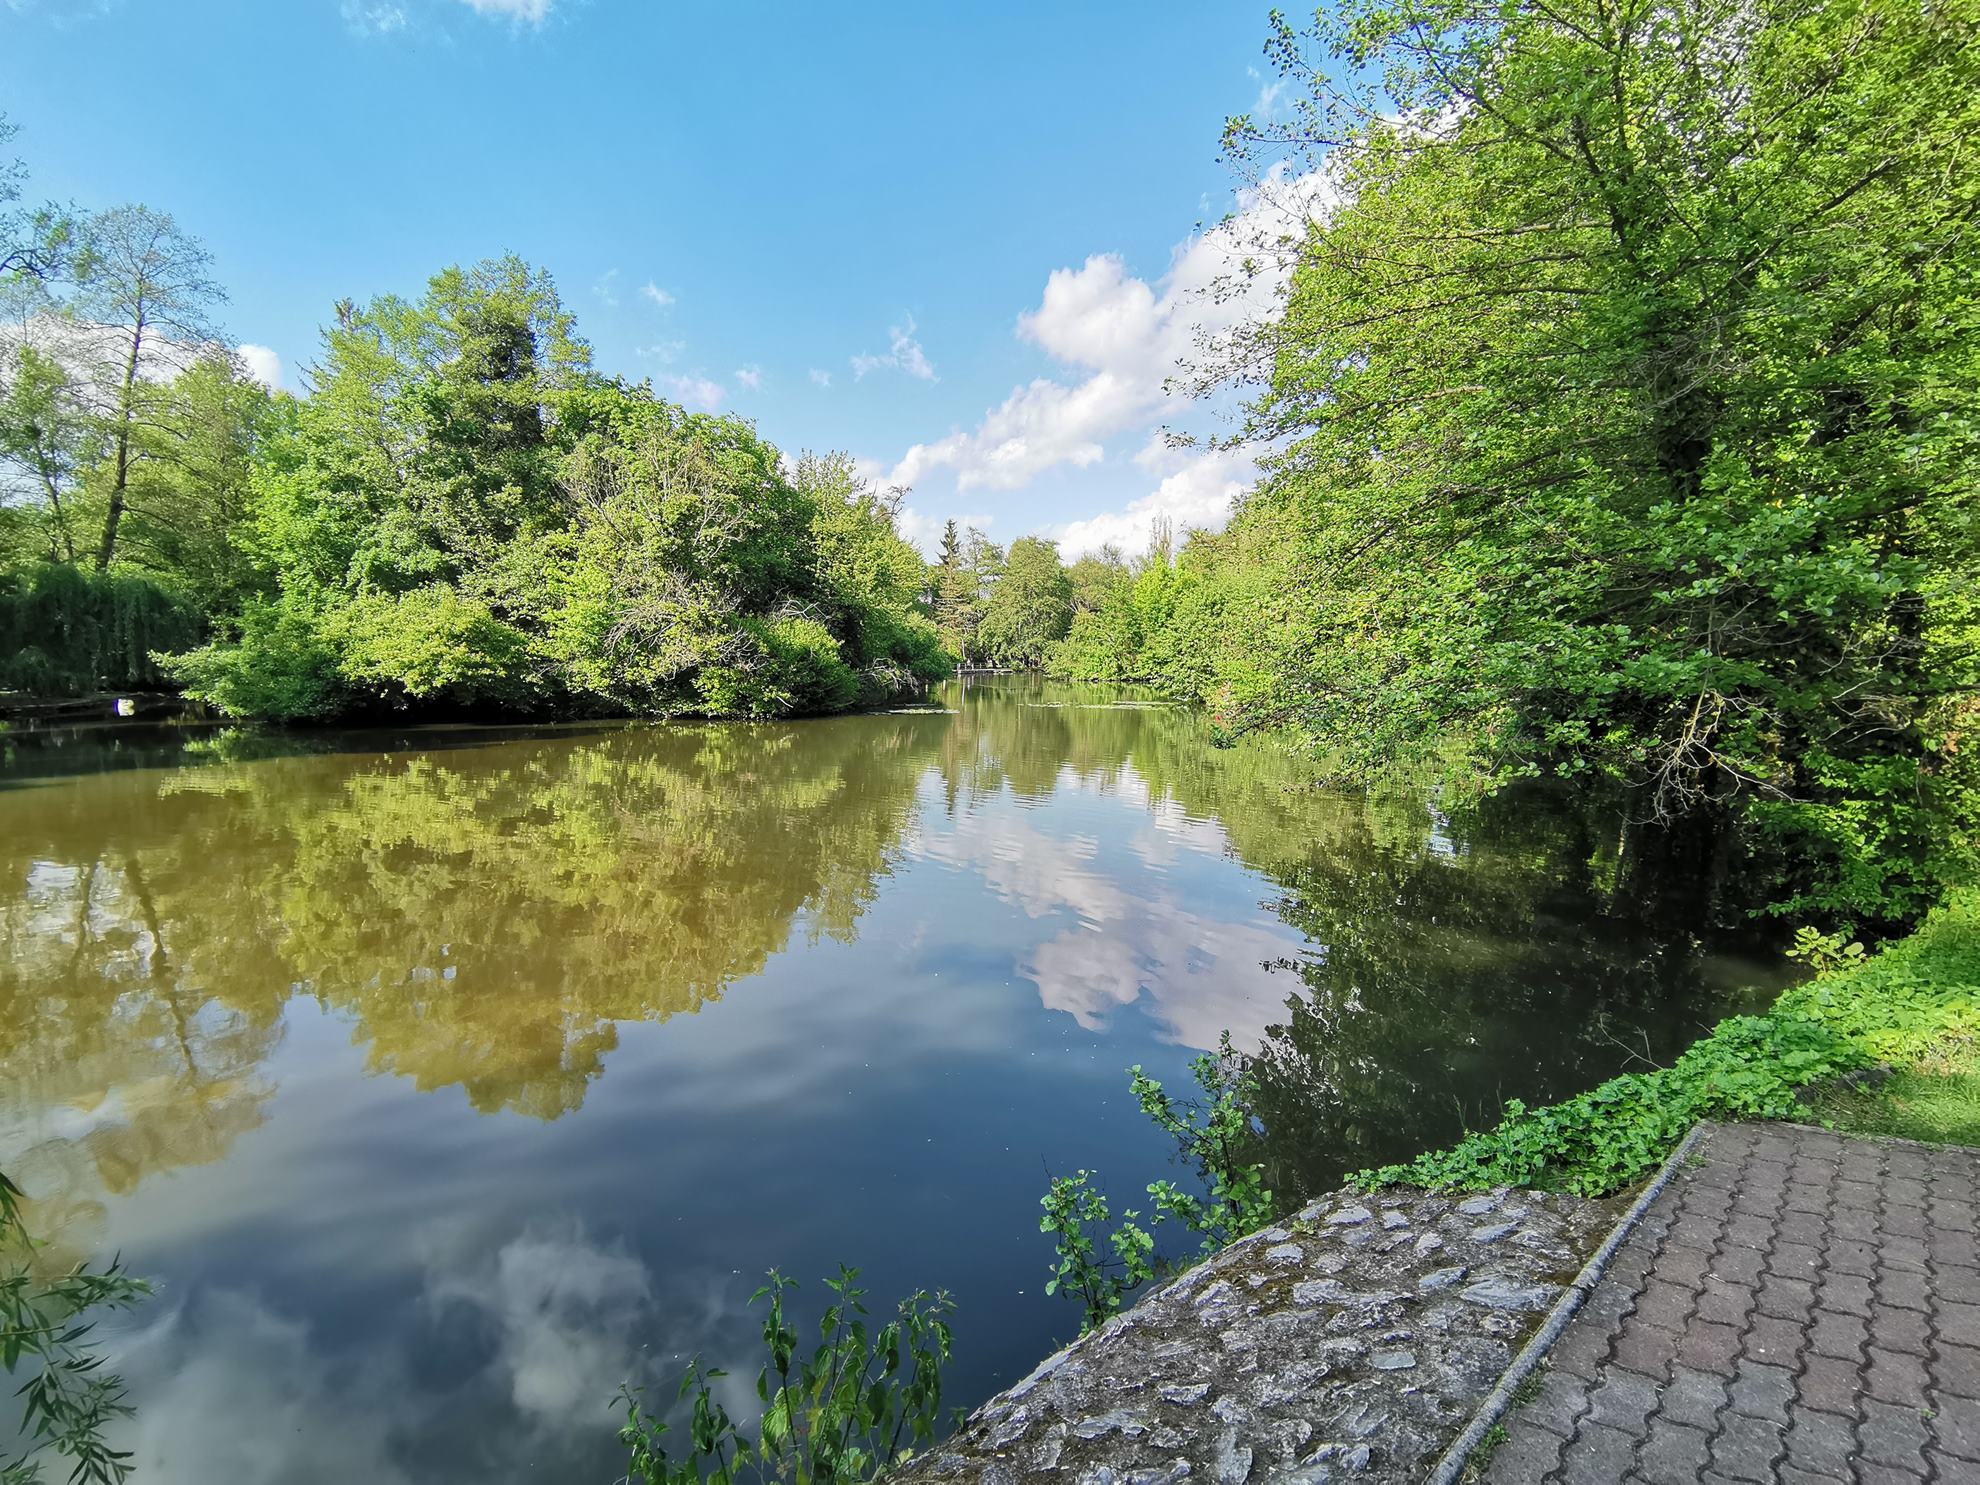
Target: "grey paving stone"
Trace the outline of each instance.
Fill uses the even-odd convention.
[[[1697,1297],[1691,1289],[1653,1277],[1645,1283],[1637,1296],[1633,1314],[1636,1321],[1676,1333],[1681,1332],[1689,1318]]]
[[[1716,1415],[1728,1405],[1728,1385],[1725,1379],[1710,1373],[1678,1365],[1662,1394],[1660,1415],[1673,1421],[1704,1429],[1716,1426]]]
[[[1773,1479],[1775,1466],[1785,1454],[1784,1431],[1781,1425],[1747,1417],[1736,1413],[1722,1415],[1720,1427],[1710,1442],[1711,1468],[1732,1479],[1755,1482],[1768,1482]]]
[[[1575,1482],[1620,1481],[1633,1463],[1638,1439],[1635,1435],[1594,1423],[1585,1423],[1563,1453],[1560,1475],[1566,1480]]]
[[[1765,1266],[1767,1255],[1763,1249],[1750,1246],[1734,1246],[1716,1251],[1711,1272],[1719,1277],[1745,1285],[1757,1285]]]
[[[1716,1275],[1707,1275],[1697,1296],[1694,1313],[1699,1320],[1732,1327],[1736,1330],[1744,1330],[1757,1305],[1757,1289],[1751,1285],[1733,1282]]]
[[[1876,1272],[1877,1247],[1875,1243],[1849,1239],[1835,1238],[1826,1245],[1824,1260],[1825,1267],[1832,1273],[1871,1276]]]
[[[1697,1480],[1707,1462],[1710,1435],[1703,1429],[1678,1423],[1667,1417],[1660,1416],[1650,1419],[1648,1436],[1637,1456],[1637,1473],[1647,1485],[1688,1485]]]
[[[1763,1281],[1758,1291],[1755,1307],[1760,1314],[1800,1321],[1808,1315],[1813,1307],[1815,1286],[1812,1280],[1786,1278],[1771,1273]]]
[[[1573,1434],[1577,1425],[1590,1408],[1588,1389],[1580,1378],[1549,1370],[1543,1377],[1535,1394],[1514,1415],[1515,1420],[1558,1435],[1563,1442]]]
[[[1788,1419],[1790,1405],[1796,1394],[1794,1375],[1790,1368],[1743,1359],[1729,1389],[1730,1407],[1736,1413],[1785,1425]]]
[[[1869,1348],[1864,1375],[1868,1395],[1884,1402],[1917,1405],[1923,1398],[1929,1383],[1924,1357],[1883,1350],[1874,1344]]]
[[[1765,1315],[1755,1315],[1743,1339],[1742,1350],[1748,1357],[1778,1365],[1791,1366],[1797,1363],[1808,1344],[1803,1322]]]
[[[1963,1303],[1980,1303],[1980,1270],[1954,1264],[1935,1265],[1932,1277],[1934,1290],[1944,1300]]]
[[[1797,1380],[1799,1402],[1805,1408],[1824,1411],[1853,1418],[1860,1412],[1859,1404],[1866,1391],[1863,1369],[1858,1361],[1811,1354],[1804,1361],[1803,1368]]]
[[[1980,1397],[1980,1350],[1942,1342],[1935,1349],[1928,1365],[1936,1386],[1955,1395]]]
[[[1735,1358],[1740,1354],[1741,1332],[1730,1326],[1694,1319],[1680,1338],[1678,1357],[1679,1363],[1730,1378],[1733,1374]]]
[[[1939,1448],[1947,1453],[1969,1461],[1980,1462],[1980,1398],[1937,1395],[1927,1425]]]
[[[1567,1441],[1562,1437],[1537,1429],[1511,1430],[1506,1440],[1494,1451],[1483,1479],[1490,1485],[1537,1485],[1558,1467]]]
[[[1929,1266],[1929,1247],[1924,1237],[1886,1231],[1877,1243],[1877,1256],[1880,1267],[1885,1270],[1903,1270],[1918,1274],[1924,1274]]]
[[[1816,1300],[1817,1307],[1822,1310],[1868,1317],[1873,1294],[1870,1280],[1864,1277],[1831,1273],[1822,1278]]]
[[[1872,1348],[1924,1357],[1930,1352],[1931,1322],[1925,1310],[1888,1309],[1880,1306],[1874,1309],[1869,1322],[1869,1343]]]
[[[1936,1150],[1780,1126],[1708,1126],[1693,1165],[1653,1204],[1641,1239],[1554,1346],[1549,1376],[1532,1402],[1514,1414],[1488,1479],[1566,1485],[1841,1485],[1980,1480],[1980,1253],[1975,1240],[1980,1151]]]
[[[1602,1381],[1591,1392],[1590,1421],[1641,1436],[1649,1414],[1658,1404],[1659,1385],[1647,1377],[1619,1368],[1610,1368]]]
[[[1834,1415],[1804,1409],[1797,1412],[1786,1433],[1787,1464],[1810,1473],[1847,1480],[1851,1461],[1857,1450],[1853,1429],[1847,1420]]]
[[[1866,1399],[1863,1404],[1863,1419],[1858,1428],[1858,1436],[1864,1458],[1874,1463],[1922,1466],[1923,1451],[1929,1441],[1923,1416],[1924,1399],[1920,1398],[1914,1405],[1897,1405]]]
[[[1661,1383],[1667,1380],[1678,1353],[1680,1335],[1645,1323],[1632,1316],[1615,1339],[1612,1366],[1647,1377]]]
[[[1934,1306],[1937,1333],[1943,1342],[1972,1347],[1980,1347],[1980,1305],[1943,1301]]]
[[[1818,1311],[1812,1318],[1808,1334],[1810,1353],[1860,1361],[1868,1336],[1867,1319],[1858,1316]]]

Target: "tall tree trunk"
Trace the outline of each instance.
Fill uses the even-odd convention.
[[[114,554],[118,530],[124,510],[129,474],[131,432],[134,413],[134,391],[144,330],[142,316],[135,320],[124,371],[119,408],[114,480],[110,495],[103,532],[96,559],[96,571],[106,571]]]
[[[72,564],[76,558],[75,544],[68,517],[62,506],[58,479],[49,471],[52,467],[49,456],[37,449],[37,456],[42,465],[42,477],[54,520],[56,535],[50,538],[51,552],[58,561],[64,558]],[[55,537],[59,535],[59,547]]]

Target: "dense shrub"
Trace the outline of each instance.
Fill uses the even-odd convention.
[[[188,603],[147,578],[119,573],[96,573],[70,564],[44,563],[15,574],[0,576],[0,688],[46,695],[78,695],[100,690],[156,688],[170,681],[155,655],[184,649],[201,635],[201,618]]]

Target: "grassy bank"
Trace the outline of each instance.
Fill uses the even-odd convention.
[[[1726,1019],[1669,1067],[1619,1076],[1573,1099],[1536,1109],[1511,1101],[1499,1125],[1408,1163],[1360,1173],[1361,1183],[1476,1189],[1504,1183],[1601,1195],[1647,1177],[1699,1118],[1794,1118],[1832,1123],[1841,1128],[1927,1139],[1980,1140],[1980,888],[1955,891],[1909,936],[1870,954],[1818,940],[1803,945],[1818,973],[1785,993],[1768,1014]],[[1861,1068],[1891,1068],[1880,1087],[1836,1081]]]

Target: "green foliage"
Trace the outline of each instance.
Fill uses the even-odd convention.
[[[897,499],[872,492],[844,455],[803,456],[787,474],[780,453],[740,419],[689,414],[639,387],[597,377],[549,278],[511,258],[436,275],[418,303],[391,298],[340,307],[310,401],[277,419],[256,449],[242,549],[267,580],[228,617],[221,640],[176,662],[187,691],[236,716],[317,717],[363,709],[624,712],[770,718],[888,701],[946,673],[951,662],[925,609],[923,564],[897,531]]]
[[[1443,1189],[1515,1184],[1603,1195],[1648,1175],[1696,1121],[1706,1118],[1781,1118],[1807,1114],[1800,1095],[1807,1086],[1869,1062],[1913,1062],[1952,1041],[1970,1044],[1980,1036],[1980,890],[1962,889],[1929,916],[1917,932],[1874,955],[1849,954],[1832,939],[1810,933],[1801,940],[1803,955],[1827,965],[1815,978],[1786,992],[1769,1015],[1729,1018],[1667,1068],[1617,1077],[1576,1098],[1535,1110],[1510,1100],[1498,1126],[1472,1135],[1451,1149],[1359,1175],[1369,1185],[1404,1183]]]
[[[1250,1158],[1257,1153],[1258,1133],[1251,1110],[1257,1106],[1258,1081],[1233,1049],[1226,1031],[1216,1054],[1204,1053],[1191,1061],[1191,1070],[1205,1101],[1195,1105],[1179,1103],[1137,1065],[1130,1069],[1132,1090],[1142,1111],[1159,1127],[1176,1139],[1182,1157],[1195,1167],[1207,1192],[1207,1199],[1160,1180],[1147,1188],[1160,1214],[1173,1218],[1201,1237],[1205,1257],[1268,1223],[1276,1213],[1272,1194],[1265,1186],[1263,1166]]]
[[[69,1485],[119,1485],[133,1470],[130,1454],[110,1448],[103,1434],[112,1422],[131,1413],[120,1378],[103,1370],[103,1358],[87,1345],[95,1326],[91,1311],[132,1307],[150,1293],[148,1284],[128,1276],[116,1261],[100,1271],[80,1265],[50,1279],[35,1267],[36,1246],[21,1224],[19,1189],[0,1173],[0,1366],[11,1375],[28,1363],[35,1368],[18,1390],[25,1403],[20,1426],[26,1449],[19,1454],[0,1453],[0,1481],[7,1485],[33,1485],[42,1480],[41,1457],[49,1452],[67,1460]]]
[[[1087,569],[1081,590],[1088,600],[1079,604],[1065,639],[1047,650],[1043,665],[1050,673],[1077,680],[1150,682],[1182,695],[1203,694],[1197,652],[1220,622],[1205,587],[1206,573],[1201,557],[1213,544],[1205,539],[1186,545],[1180,557],[1172,551],[1167,531],[1158,529],[1148,552],[1131,565],[1117,560]],[[1095,559],[1082,559],[1077,569]]]
[[[181,649],[196,639],[202,624],[190,605],[144,577],[121,573],[99,574],[67,563],[41,563],[12,574],[0,573],[0,688],[49,695],[75,695],[110,689],[158,688],[168,679],[155,657],[159,652]]]
[[[1046,1286],[1047,1295],[1065,1293],[1080,1300],[1083,1315],[1082,1334],[1093,1329],[1122,1308],[1128,1296],[1154,1275],[1154,1239],[1140,1224],[1137,1211],[1123,1211],[1119,1225],[1110,1228],[1112,1213],[1105,1195],[1091,1186],[1091,1173],[1083,1169],[1071,1177],[1055,1177],[1041,1203],[1040,1232],[1054,1235],[1058,1261]],[[1098,1231],[1112,1256],[1101,1257],[1094,1233]]]
[[[1980,17],[1970,0],[1921,6],[1906,0],[1462,5],[1443,0],[1358,0],[1318,11],[1304,30],[1275,15],[1268,52],[1290,85],[1280,121],[1233,119],[1226,143],[1243,166],[1323,172],[1328,212],[1258,246],[1292,267],[1278,319],[1234,339],[1207,379],[1263,380],[1242,436],[1271,442],[1267,477],[1203,556],[1217,618],[1153,673],[1204,698],[1236,727],[1290,726],[1352,771],[1370,772],[1461,732],[1496,780],[1536,773],[1620,780],[1642,819],[1702,821],[1770,877],[1778,911],[1844,922],[1910,922],[1970,865],[1980,794],[1959,738],[1976,681],[1980,438],[1980,173],[1960,168],[1980,124]],[[1092,630],[1063,668],[1078,675],[1118,665]]]
[[[1036,668],[1042,664],[1049,648],[1064,637],[1072,620],[1073,589],[1054,542],[1026,536],[1013,542],[984,604],[976,638],[983,657],[993,665],[1012,668]]]
[[[48,561],[76,561],[85,519],[78,507],[78,483],[85,468],[100,454],[100,430],[88,413],[75,377],[55,358],[24,342],[0,354],[0,467],[11,471],[31,494],[13,508],[21,529],[7,545]],[[0,565],[8,553],[0,548]],[[37,300],[29,299],[31,313]]]
[[[1206,1194],[1202,1197],[1166,1179],[1151,1183],[1146,1190],[1154,1202],[1155,1221],[1174,1220],[1200,1238],[1200,1255],[1207,1256],[1271,1221],[1276,1209],[1256,1155],[1259,1134],[1250,1111],[1257,1098],[1258,1086],[1225,1033],[1217,1053],[1199,1055],[1189,1065],[1203,1097],[1199,1104],[1175,1099],[1137,1065],[1129,1070],[1132,1092],[1145,1115],[1177,1141],[1179,1154],[1195,1168]],[[1058,1261],[1046,1293],[1065,1292],[1081,1300],[1084,1330],[1090,1330],[1121,1308],[1130,1294],[1157,1272],[1154,1236],[1140,1225],[1140,1213],[1124,1210],[1120,1223],[1109,1230],[1111,1205],[1091,1184],[1092,1174],[1082,1169],[1073,1176],[1054,1178],[1044,1199],[1040,1231],[1054,1235]],[[1094,1233],[1099,1232],[1111,1256],[1102,1258]]]
[[[1936,1058],[1946,1068],[1932,1071],[1898,1070],[1877,1086],[1823,1089],[1810,1096],[1809,1105],[1825,1126],[1854,1132],[1935,1143],[1980,1146],[1980,1054],[1980,1049],[1968,1042],[1959,1046],[1955,1055]]]
[[[307,720],[330,716],[347,704],[348,694],[338,675],[338,656],[319,632],[316,614],[287,594],[278,600],[250,599],[234,620],[235,640],[218,642],[160,659],[162,668],[189,698],[207,703],[228,716]]]
[[[806,1359],[799,1332],[785,1309],[784,1295],[797,1284],[774,1271],[750,1302],[769,1301],[761,1332],[768,1359],[759,1371],[756,1390],[764,1409],[752,1440],[715,1397],[713,1384],[726,1374],[693,1361],[678,1386],[677,1401],[687,1405],[686,1446],[678,1460],[668,1457],[666,1438],[674,1428],[645,1407],[639,1388],[621,1388],[626,1420],[619,1433],[630,1454],[625,1478],[640,1485],[726,1485],[744,1478],[812,1485],[869,1480],[932,1439],[939,1421],[942,1369],[951,1356],[950,1299],[920,1291],[899,1304],[895,1318],[869,1334],[857,1270],[844,1268],[825,1284],[835,1297],[819,1321],[820,1340]]]

